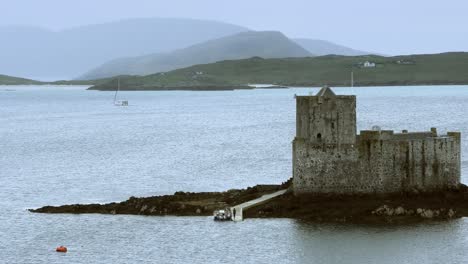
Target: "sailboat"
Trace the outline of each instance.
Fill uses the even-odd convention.
[[[117,100],[117,96],[118,92],[120,89],[120,76],[118,79],[118,86],[114,96],[114,105],[117,106],[128,106],[128,101],[126,100]]]

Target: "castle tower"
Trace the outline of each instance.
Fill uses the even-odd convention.
[[[324,87],[314,96],[296,96],[297,105],[296,114],[296,136],[293,142],[293,188],[295,194],[310,193],[345,192],[349,184],[345,173],[347,169],[355,169],[358,156],[358,152],[355,146],[356,140],[356,97],[337,95],[328,87]]]
[[[328,87],[324,87],[314,96],[297,96],[296,123],[296,138],[307,139],[310,143],[319,144],[334,144],[338,147],[343,144],[354,144],[356,136],[356,96],[338,96]]]

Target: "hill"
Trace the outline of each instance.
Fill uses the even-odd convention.
[[[344,46],[340,45],[327,41],[323,40],[311,39],[299,38],[291,39],[307,50],[311,53],[318,56],[333,55],[355,56],[364,55],[375,54],[375,53],[357,50]]]
[[[45,81],[40,81],[23,78],[4,75],[0,75],[0,85],[89,85],[87,86],[93,85],[97,85],[105,83],[113,80],[113,78],[108,78],[93,80],[69,80],[49,81],[51,82]],[[121,76],[124,78],[130,76]]]
[[[34,85],[41,84],[41,82],[33,80],[22,78],[15,77],[4,75],[0,75],[0,85]]]
[[[135,76],[123,77],[121,81],[121,90],[153,90],[186,89],[192,90],[245,88],[248,83],[264,83],[288,86],[319,86],[323,85],[344,86],[350,86],[350,73],[353,69],[356,86],[389,85],[425,85],[448,84],[468,84],[468,76],[465,71],[468,67],[468,53],[444,53],[440,54],[387,57],[370,55],[364,56],[326,56],[307,58],[263,59],[258,57],[241,60],[223,61],[215,63],[198,65],[168,72],[139,77]],[[116,79],[92,87],[89,89],[102,90],[114,90],[116,86]],[[366,61],[375,63],[375,67],[366,68],[362,65]]]
[[[199,64],[204,64],[224,60],[232,60],[249,58],[255,56],[266,58],[302,57],[311,56],[311,54],[296,43],[290,40],[280,32],[268,31],[260,32],[252,31],[248,31],[217,39],[211,40],[182,49],[163,54],[154,54],[132,58],[124,58],[111,61],[87,73],[78,79],[96,79],[125,74],[138,75],[144,75],[172,70]]]
[[[208,40],[221,37],[248,30],[243,27],[220,22],[203,20],[167,18],[145,18],[143,19],[132,19],[73,28],[60,31],[52,31],[40,28],[21,26],[0,26],[0,34],[2,38],[0,53],[0,72],[7,75],[28,77],[39,76],[46,79],[67,78],[72,78],[109,60],[121,57],[138,56],[151,53],[166,52],[185,47]]]

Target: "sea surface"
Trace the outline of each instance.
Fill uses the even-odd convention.
[[[129,100],[129,107],[114,107],[112,92],[86,91],[86,87],[54,86],[0,86],[0,263],[305,263],[468,263],[468,219],[401,226],[375,226],[340,224],[317,224],[291,219],[249,219],[239,223],[216,223],[209,217],[160,217],[121,215],[51,215],[29,213],[27,208],[74,203],[101,203],[124,200],[131,196],[146,196],[168,194],[178,191],[220,191],[259,184],[280,183],[291,177],[291,144],[295,131],[295,96],[318,92],[317,88],[206,92],[169,91],[155,92],[120,92],[119,99]],[[468,184],[468,86],[336,88],[336,94],[357,94],[358,130],[378,125],[383,129],[426,131],[435,125],[439,132],[462,131],[462,181]],[[61,244],[70,250],[64,255],[53,250]]]

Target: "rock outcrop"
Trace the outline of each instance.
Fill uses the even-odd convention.
[[[304,196],[294,196],[292,192],[288,192],[261,205],[249,209],[243,212],[244,218],[276,218],[285,217],[320,222],[384,223],[404,223],[437,220],[446,220],[464,216],[468,216],[468,188],[461,184],[459,189],[433,193],[405,193],[389,195],[329,195],[325,194]],[[190,216],[204,216],[211,215],[217,209],[233,206],[279,190],[289,188],[291,183],[289,181],[281,185],[261,185],[241,190],[236,189],[223,192],[211,192],[199,193],[177,192],[172,195],[159,196],[143,198],[131,197],[125,201],[118,203],[101,204],[50,206],[29,210],[36,213],[71,213],[75,214],[90,213],[113,214],[128,214],[162,216],[163,215]]]

